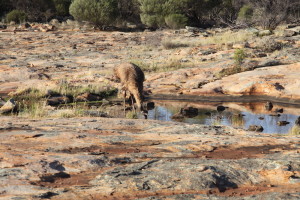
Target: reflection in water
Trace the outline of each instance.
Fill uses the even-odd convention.
[[[173,115],[167,108],[159,106],[156,106],[153,110],[149,110],[148,113],[148,119],[152,119],[164,121],[172,121],[171,118],[172,114]]]
[[[300,126],[296,125],[295,125],[290,129],[288,134],[291,135],[300,135]]]
[[[255,114],[250,111],[240,111],[229,108],[222,112],[219,112],[216,110],[204,108],[199,108],[199,113],[196,117],[190,118],[185,117],[179,120],[188,123],[200,124],[211,125],[226,125],[238,128],[248,129],[250,125],[261,125],[264,129],[263,133],[271,133],[286,134],[290,132],[290,134],[296,134],[300,132],[300,128],[296,126],[296,128],[294,127],[297,116],[293,114],[283,113],[279,115],[271,115],[271,113],[267,113]],[[176,107],[173,102],[172,106],[166,104],[157,106],[152,110],[148,111],[148,119],[152,119],[166,121],[176,121],[175,119],[171,119],[173,115],[179,112],[180,106]],[[280,121],[286,121],[291,123],[284,126],[279,126],[278,123]]]

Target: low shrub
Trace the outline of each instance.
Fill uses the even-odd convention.
[[[234,58],[233,56],[236,65],[239,66],[240,66],[246,57],[246,54],[244,50],[242,49],[236,49],[234,53]]]
[[[138,117],[136,112],[132,111],[126,113],[126,118],[129,119],[137,119]]]
[[[17,23],[21,23],[26,21],[27,19],[27,14],[25,12],[18,10],[13,10],[6,15],[6,19],[7,23],[9,23],[13,21]]]
[[[239,11],[238,15],[238,19],[239,21],[244,23],[249,24],[252,18],[253,14],[253,9],[252,7],[248,5],[244,5]]]
[[[179,42],[173,41],[164,41],[163,40],[162,45],[165,49],[172,49],[185,47],[189,47],[189,44]]]
[[[165,17],[165,21],[168,27],[172,29],[179,29],[185,27],[186,24],[188,19],[184,15],[180,14],[173,14],[169,15]]]
[[[266,38],[262,38],[257,47],[259,49],[264,52],[271,53],[277,50],[281,50],[283,48],[283,44],[280,42],[275,41],[274,39],[269,37],[264,37]]]
[[[216,75],[217,78],[220,78],[235,74],[242,72],[242,69],[240,65],[235,65],[232,67],[223,69],[219,72]]]

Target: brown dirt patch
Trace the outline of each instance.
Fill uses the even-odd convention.
[[[137,153],[141,151],[137,148],[133,147],[129,147],[125,145],[123,144],[125,143],[119,143],[118,145],[106,146],[102,146],[94,145],[87,147],[72,147],[56,151],[58,152],[71,154],[75,154],[83,152],[91,153],[92,154],[96,153],[101,154],[122,154],[133,153]]]
[[[42,176],[40,181],[32,182],[30,183],[33,185],[37,185],[42,187],[55,188],[64,188],[74,186],[89,186],[89,182],[93,179],[98,175],[109,169],[111,169],[111,167],[106,167],[108,168],[103,168],[100,170],[84,172],[77,174],[67,174],[62,172],[54,174],[46,175]]]
[[[105,130],[88,130],[83,132],[84,133],[98,135],[108,135],[106,136],[113,135],[118,135],[120,134],[115,131],[113,131],[107,130],[109,131]]]
[[[201,190],[197,191],[191,190],[177,190],[173,191],[167,190],[162,190],[154,192],[140,191],[129,191],[122,193],[112,193],[106,196],[104,195],[95,195],[97,196],[91,195],[94,197],[91,199],[102,199],[104,198],[108,200],[119,200],[124,199],[128,200],[132,199],[152,197],[159,197],[176,195],[187,194],[201,195],[202,194],[218,196],[227,197],[243,197],[265,193],[270,192],[277,192],[282,193],[291,192],[299,192],[300,190],[299,183],[298,185],[280,186],[264,185],[250,186],[246,186],[235,188],[229,188],[221,192],[218,188],[206,190]]]
[[[296,149],[290,146],[293,144],[287,144],[289,145],[284,144],[286,145],[275,145],[253,146],[249,146],[241,147],[237,148],[228,146],[226,147],[218,147],[211,151],[202,151],[194,152],[190,155],[187,155],[183,157],[162,157],[164,158],[156,157],[152,157],[150,158],[163,159],[190,159],[195,158],[216,159],[233,159],[254,158],[261,158],[268,154],[272,154],[278,152],[293,150],[295,150]]]
[[[212,152],[208,152],[200,153],[201,155],[199,156],[204,156],[209,159],[232,159],[253,158],[260,158],[268,154],[272,154],[278,151],[292,150],[295,149],[290,146],[292,145],[266,145],[262,146],[249,146],[236,148],[228,147],[223,147],[217,148],[213,151]],[[276,151],[273,150],[277,149],[276,150]]]

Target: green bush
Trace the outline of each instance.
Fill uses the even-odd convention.
[[[157,28],[165,26],[164,11],[164,5],[167,0],[139,0],[141,13],[140,15],[142,23],[150,27]]]
[[[74,0],[70,6],[69,10],[71,15],[77,20],[82,21],[86,21],[90,22],[99,27],[104,28],[104,26],[111,25],[117,17],[117,13],[118,1],[116,0]]]
[[[6,15],[6,20],[8,23],[13,21],[17,23],[19,23],[23,22],[27,20],[27,16],[25,12],[18,10],[14,10],[10,12]]]
[[[234,57],[233,57],[237,66],[240,66],[245,58],[246,58],[246,55],[243,49],[236,49],[234,53]]]
[[[180,14],[171,14],[165,17],[165,21],[168,27],[173,29],[177,29],[185,27],[186,24],[188,19],[184,15]]]
[[[253,11],[252,7],[248,5],[244,5],[239,11],[238,15],[238,19],[241,21],[248,23],[250,22],[253,15]]]
[[[133,111],[130,111],[126,113],[126,118],[129,119],[138,119],[137,113]]]

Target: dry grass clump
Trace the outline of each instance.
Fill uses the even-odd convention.
[[[19,106],[18,110],[19,110],[18,116],[22,117],[33,118],[40,118],[47,117],[48,115],[48,111],[46,108],[46,102],[45,100],[43,101],[34,101],[30,102],[26,101],[23,101],[18,104]]]
[[[117,93],[117,89],[104,84],[97,84],[79,85],[80,86],[73,85],[69,82],[66,80],[60,80],[58,85],[55,89],[54,87],[51,92],[54,93],[63,95],[68,96],[74,97],[74,98],[81,94],[86,93],[90,93],[98,95],[103,98],[107,98],[108,97],[113,96]]]
[[[87,115],[85,111],[88,107],[85,105],[80,105],[76,103],[62,104],[58,107],[52,107],[47,104],[47,100],[53,96],[66,96],[71,98],[75,100],[77,96],[83,93],[92,93],[98,95],[100,99],[107,98],[113,96],[117,93],[117,89],[108,87],[104,87],[96,85],[78,86],[73,86],[69,83],[65,81],[61,81],[61,82],[57,87],[47,91],[47,90],[43,91],[33,88],[26,88],[18,91],[10,95],[18,102],[18,116],[25,117],[35,118],[52,117],[62,117],[66,118],[83,116]],[[61,110],[60,111],[61,107],[68,107],[68,110]]]
[[[91,24],[87,22],[81,22],[74,20],[72,20],[68,19],[68,20],[61,23],[58,20],[54,19],[50,21],[49,24],[54,25],[57,29],[66,30],[80,30],[78,29],[87,30],[93,30],[94,28],[95,27]]]
[[[137,119],[138,118],[137,113],[133,111],[130,111],[126,113],[126,118],[129,119]]]
[[[229,31],[221,33],[218,33],[214,35],[204,38],[203,38],[197,42],[200,45],[205,45],[214,44],[218,45],[227,44],[234,43],[232,44],[249,41],[255,37],[253,33],[250,31],[244,30],[240,30],[237,32]]]
[[[259,40],[261,41],[258,41],[258,45],[257,48],[264,52],[271,53],[277,50],[281,50],[283,48],[283,44],[281,42],[277,42],[277,41],[270,37],[265,37]]]
[[[286,28],[286,26],[280,25],[282,26],[278,26],[274,31],[274,35],[277,36],[284,36],[284,32]]]
[[[218,78],[221,78],[227,76],[239,73],[249,70],[249,69],[242,68],[242,62],[243,64],[245,57],[246,59],[246,54],[244,50],[245,49],[236,49],[234,53],[233,60],[234,58],[235,65],[234,65],[231,67],[222,69],[221,71],[216,74],[217,79]]]
[[[170,41],[164,40],[166,41],[162,41],[162,46],[166,49],[173,49],[180,48],[189,47],[190,45],[191,44],[175,41]]]
[[[150,64],[148,63],[143,62],[139,60],[135,60],[131,61],[134,65],[135,64],[141,68],[144,72],[149,73],[164,72],[173,71],[193,65],[191,63],[187,62],[182,62],[178,59],[171,59],[167,61],[162,63],[160,62],[156,63],[154,62]]]
[[[221,71],[216,74],[216,77],[219,78],[225,77],[228,76],[242,72],[242,69],[240,65],[234,65],[233,67],[225,68],[221,70]]]
[[[300,126],[296,125],[292,127],[289,131],[288,135],[300,135]]]

